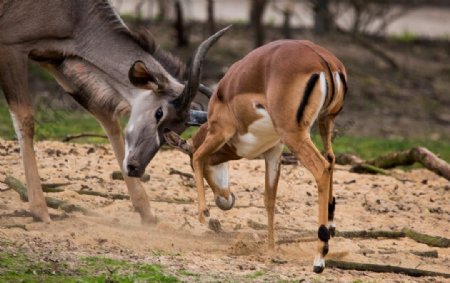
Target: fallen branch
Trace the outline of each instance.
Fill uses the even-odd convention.
[[[106,139],[109,138],[105,135],[98,134],[86,133],[80,133],[82,134],[72,135],[67,135],[64,139],[63,137],[62,142],[68,142],[72,140],[77,139],[89,137],[102,138]]]
[[[354,166],[350,169],[350,172],[358,173],[365,174],[363,173],[373,174],[390,175],[390,173],[383,169],[369,164],[363,163],[362,164],[358,164]]]
[[[121,171],[115,171],[111,174],[111,178],[114,180],[124,180],[124,179],[123,175]],[[150,175],[145,173],[140,178],[141,181],[144,182],[148,182],[150,179]]]
[[[64,201],[49,197],[45,198],[48,207],[56,209],[61,209],[67,213],[77,211],[81,212],[86,215],[88,212],[86,209],[76,205],[70,204]],[[28,195],[26,187],[17,179],[11,176],[7,176],[5,179],[5,183],[12,189],[18,193],[22,201],[27,202],[28,200]]]
[[[8,224],[0,226],[0,228],[9,229],[17,228],[22,229],[26,231],[28,231],[26,227],[26,225],[20,224]]]
[[[437,250],[423,251],[415,251],[411,250],[410,253],[411,253],[418,256],[422,257],[437,258],[438,258],[438,252]]]
[[[378,230],[372,231],[367,231],[361,230],[363,231],[336,231],[336,235],[337,237],[350,238],[400,238],[405,237],[405,232],[393,231]]]
[[[338,269],[348,270],[367,271],[381,273],[391,273],[404,274],[410,276],[416,277],[429,276],[441,276],[445,278],[450,278],[450,274],[430,271],[411,268],[406,268],[397,266],[385,265],[371,264],[351,262],[341,261],[329,259],[326,262],[327,267],[340,268]]]
[[[156,197],[158,198],[152,199],[149,201],[158,202],[170,203],[181,204],[190,204],[194,203],[194,200],[190,199],[171,198]]]
[[[450,239],[442,237],[437,236],[433,236],[421,233],[415,231],[404,227],[401,231],[390,231],[384,230],[364,231],[366,230],[358,231],[336,231],[336,236],[346,238],[368,238],[372,239],[381,238],[388,238],[393,239],[407,237],[417,242],[426,244],[433,247],[438,247],[445,248],[450,247]],[[300,233],[300,239],[298,234],[296,238],[282,239],[276,243],[292,243],[301,242],[305,239],[302,237],[308,237],[316,235],[314,231],[310,231],[291,228],[283,227],[276,227],[276,229],[281,230],[285,230],[292,231]],[[268,226],[265,224],[257,222],[253,220],[249,219],[246,224],[251,228],[255,230],[265,230]]]
[[[195,177],[190,173],[186,173],[173,168],[170,168],[169,171],[169,175],[178,175],[189,179],[193,179]]]
[[[414,147],[410,149],[400,152],[393,152],[368,161],[366,161],[355,155],[347,154],[338,155],[336,159],[336,163],[343,165],[353,165],[351,171],[359,173],[365,172],[386,174],[390,173],[382,169],[388,169],[400,166],[407,166],[412,165],[415,163],[419,163],[426,168],[440,176],[450,180],[450,165],[445,161],[424,147]]]
[[[51,184],[42,184],[42,188],[43,192],[50,193],[54,193],[63,192],[64,190],[64,189],[60,187],[63,185]],[[66,183],[64,184],[68,184],[70,183]]]
[[[119,194],[108,194],[100,192],[95,191],[81,190],[77,190],[76,192],[81,195],[99,196],[100,197],[116,200],[128,200],[131,198],[127,195]]]
[[[425,244],[429,246],[435,247],[446,248],[450,247],[450,239],[442,237],[436,236],[432,236],[425,234],[423,234],[407,228],[403,228],[402,231],[409,238],[417,242]]]

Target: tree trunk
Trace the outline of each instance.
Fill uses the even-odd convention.
[[[214,8],[214,4],[215,6],[214,0],[207,0],[207,17],[208,15],[207,22],[207,26],[208,34],[211,35],[215,33],[216,31],[216,26]]]
[[[262,21],[263,19],[264,12],[268,2],[267,0],[251,0],[250,18],[250,22],[252,27],[254,31],[254,43],[255,47],[258,47],[264,44],[265,38],[265,29]]]
[[[175,1],[175,5],[176,19],[174,27],[175,27],[177,35],[177,47],[183,47],[187,46],[189,42],[187,37],[186,28],[181,2],[179,0]]]
[[[330,1],[328,0],[314,0],[313,4],[314,16],[314,32],[318,34],[323,34],[328,32],[331,30],[332,22],[332,18],[331,14],[329,10],[329,5]]]
[[[284,12],[283,10],[283,20],[282,33],[284,38],[288,39],[292,38],[291,19],[292,15],[292,11],[288,9],[287,8]]]
[[[167,15],[167,7],[168,1],[166,0],[159,0],[157,1],[158,5],[158,8],[157,21],[164,21],[166,19]]]
[[[140,21],[142,20],[143,16],[142,12],[142,8],[145,2],[144,0],[141,0],[136,4],[135,9],[135,15],[137,20]]]

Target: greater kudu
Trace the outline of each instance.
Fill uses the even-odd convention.
[[[125,181],[135,209],[139,212],[143,222],[150,223],[155,221],[145,191],[137,179],[127,177],[141,175],[161,143],[159,139],[162,125],[179,132],[186,128],[185,124],[192,100],[198,89],[201,63],[209,47],[226,31],[224,29],[203,42],[195,56],[188,80],[185,87],[178,79],[182,69],[173,58],[143,41],[132,33],[116,13],[107,0],[23,0],[19,1],[7,0],[0,0],[0,85],[6,97],[20,146],[28,191],[31,212],[35,219],[48,222],[50,219],[41,187],[33,146],[34,124],[34,114],[27,79],[27,63],[29,58],[38,62],[51,72],[60,85],[80,104],[94,115],[104,128],[112,145],[115,154],[125,176]],[[126,153],[118,120],[118,114],[131,107],[130,127],[126,130],[127,150]],[[130,157],[124,161],[125,153]],[[135,156],[142,156],[138,161]]]

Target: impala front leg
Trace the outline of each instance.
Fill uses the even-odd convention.
[[[209,165],[205,167],[205,177],[208,183],[213,190],[216,204],[220,209],[225,210],[230,210],[234,206],[235,200],[235,195],[231,192],[229,188],[228,178],[228,162],[224,162],[216,165]]]
[[[198,197],[198,205],[199,221],[202,223],[206,223],[205,217],[209,217],[210,215],[206,205],[204,185],[203,179],[205,175],[204,173],[205,165],[210,155],[223,146],[227,139],[225,137],[220,131],[209,131],[204,141],[200,147],[196,151],[193,156],[193,167],[194,171]]]

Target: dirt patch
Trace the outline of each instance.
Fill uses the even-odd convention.
[[[280,244],[270,253],[266,247],[266,231],[249,224],[249,221],[266,224],[266,215],[263,202],[264,160],[243,160],[230,163],[231,186],[236,198],[236,207],[229,211],[221,211],[215,206],[212,193],[208,190],[207,198],[209,202],[211,216],[220,220],[222,232],[216,234],[197,221],[196,191],[186,177],[170,174],[172,168],[185,172],[191,172],[188,158],[177,151],[163,150],[157,155],[147,170],[152,179],[144,185],[159,222],[156,226],[143,227],[129,200],[114,200],[98,196],[80,195],[75,191],[83,189],[110,194],[127,194],[123,181],[112,180],[111,175],[118,167],[109,145],[85,145],[54,142],[38,142],[36,148],[41,177],[44,183],[70,183],[62,187],[65,191],[47,195],[81,206],[91,211],[93,215],[77,213],[66,214],[57,210],[50,210],[55,220],[50,224],[36,223],[26,214],[27,204],[20,201],[18,194],[0,183],[0,251],[19,249],[42,258],[67,259],[91,255],[100,255],[148,263],[159,263],[184,281],[252,281],[307,280],[303,282],[351,282],[358,279],[374,282],[445,282],[443,278],[416,278],[395,274],[380,274],[369,272],[345,271],[329,268],[320,276],[311,272],[316,243],[307,240],[291,244]],[[405,227],[436,236],[450,237],[450,188],[448,181],[422,169],[397,173],[398,179],[387,176],[360,175],[348,172],[349,167],[337,166],[334,183],[335,193],[337,199],[336,222],[340,231],[363,230],[400,230]],[[348,239],[338,237],[331,239],[329,259],[393,265],[448,273],[450,266],[450,249],[429,247],[407,238],[395,239]],[[312,177],[302,166],[282,166],[276,214],[276,238],[302,237],[306,231],[317,231],[317,191]],[[0,182],[9,174],[24,180],[16,143],[0,140]],[[438,258],[418,256],[412,252],[437,250]],[[194,277],[178,273],[184,269],[199,276]]]

